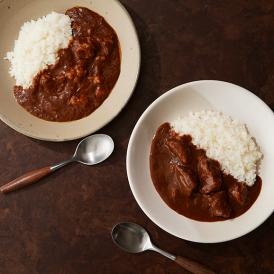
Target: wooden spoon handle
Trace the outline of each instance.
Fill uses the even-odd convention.
[[[184,268],[190,272],[196,274],[216,274],[216,273],[207,267],[197,262],[184,257],[177,256],[175,260],[176,263]]]
[[[0,187],[0,191],[3,193],[7,193],[24,187],[30,185],[35,182],[52,172],[52,170],[50,166],[49,166],[47,167],[46,167],[34,170],[23,175],[19,177]]]

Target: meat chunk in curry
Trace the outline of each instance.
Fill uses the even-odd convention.
[[[208,158],[204,155],[201,155],[198,159],[198,166],[197,164],[198,175],[201,183],[201,187],[200,189],[201,193],[206,193],[206,194],[214,191],[218,191],[221,187],[222,182],[220,165],[215,161],[212,160]]]
[[[209,211],[212,216],[222,217],[225,218],[229,218],[231,213],[231,208],[228,202],[227,197],[225,191],[221,191],[208,195],[208,197]]]
[[[197,185],[197,181],[195,173],[190,169],[186,167],[182,166],[175,165],[175,169],[174,167],[175,173],[175,177],[174,179],[177,184],[178,185],[181,192],[184,196],[190,196]]]

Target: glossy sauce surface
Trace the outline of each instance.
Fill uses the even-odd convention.
[[[70,17],[72,21],[73,38],[70,42],[68,48],[59,50],[57,63],[40,72],[35,78],[31,87],[25,90],[20,86],[14,86],[14,94],[19,104],[23,106],[27,111],[40,118],[51,121],[69,121],[79,119],[88,115],[100,106],[108,96],[116,82],[120,73],[120,52],[118,39],[116,33],[108,23],[98,14],[86,8],[76,7],[66,10],[66,14]]]
[[[180,136],[173,131],[167,122],[159,127],[154,138],[151,146],[150,161],[150,168],[152,180],[157,191],[168,206],[180,214],[195,220],[211,222],[229,219],[239,216],[248,210],[256,200],[261,190],[261,180],[258,175],[254,185],[249,187],[242,183],[237,181],[233,176],[222,173],[219,162],[207,158],[205,151],[196,147],[191,141],[191,136],[188,135]]]

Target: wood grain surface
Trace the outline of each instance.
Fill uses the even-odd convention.
[[[257,229],[244,237],[226,243],[216,244],[198,244],[178,239],[161,230],[145,216],[133,198],[127,181],[125,160],[127,146],[131,132],[138,118],[151,102],[170,88],[189,81],[204,79],[216,79],[232,82],[250,90],[260,97],[274,110],[274,2],[269,0],[262,1],[228,0],[223,1],[203,0],[121,0],[133,18],[139,35],[142,53],[142,60],[140,77],[134,94],[125,108],[111,123],[98,132],[111,135],[115,142],[115,152],[108,160],[100,165],[92,167],[75,164],[64,168],[44,179],[40,183],[7,195],[0,195],[0,274],[87,274],[91,273],[144,274],[185,273],[180,266],[154,253],[128,254],[118,249],[111,241],[110,232],[113,225],[121,221],[136,222],[148,229],[155,244],[172,253],[184,256],[205,264],[222,274],[274,274],[274,219],[273,215]],[[0,122],[0,185],[29,171],[66,159],[73,153],[77,141],[62,143],[52,143],[34,140],[17,133]]]

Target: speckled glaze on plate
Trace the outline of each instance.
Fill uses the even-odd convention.
[[[116,0],[91,0],[93,1],[83,0],[76,1],[70,0],[2,0],[0,3],[0,37],[1,41],[0,50],[0,119],[12,128],[21,133],[30,137],[43,140],[54,141],[64,141],[77,139],[90,134],[101,128],[109,122],[120,112],[127,102],[132,94],[139,75],[140,61],[140,47],[136,31],[132,21],[126,9]],[[32,115],[22,108],[17,102],[14,97],[12,88],[15,82],[10,76],[8,72],[9,66],[9,62],[3,59],[8,51],[12,50],[21,25],[26,21],[40,17],[53,11],[60,12],[64,12],[69,8],[75,6],[84,6],[96,12],[105,18],[108,23],[113,27],[117,34],[119,39],[121,50],[121,70],[120,75],[111,93],[101,106],[88,116],[79,120],[67,122],[51,122],[40,119]]]

